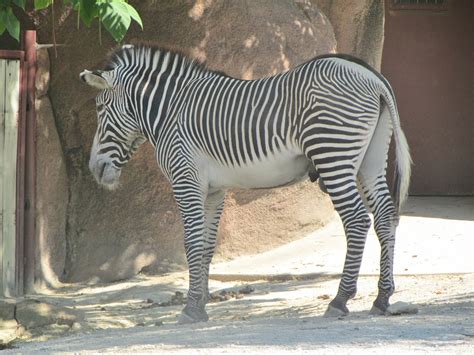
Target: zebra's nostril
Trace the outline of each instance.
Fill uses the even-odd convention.
[[[99,168],[99,179],[102,179],[104,175],[104,174],[107,164],[106,162],[100,162],[99,165],[100,165]]]
[[[120,175],[120,169],[117,169],[111,161],[107,160],[100,160],[92,164],[93,168],[92,173],[96,181],[101,185],[109,189],[114,189],[117,185]]]

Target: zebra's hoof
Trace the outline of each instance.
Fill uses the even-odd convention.
[[[387,313],[379,308],[374,304],[371,309],[369,313],[371,315],[377,316],[378,315],[384,315]]]
[[[193,308],[186,306],[181,313],[180,318],[179,316],[178,324],[190,324],[200,322],[204,322],[208,321],[209,318],[206,311],[203,309],[197,308]]]
[[[376,299],[375,300],[371,309],[369,313],[371,315],[385,315],[388,308],[390,306],[389,299],[391,293],[387,292],[380,292]]]
[[[326,311],[324,315],[324,317],[328,318],[332,317],[334,318],[338,317],[345,316],[349,313],[349,310],[346,305],[347,299],[347,298],[338,295],[330,302]]]
[[[348,310],[346,311],[340,309],[333,306],[329,305],[324,315],[324,318],[337,318],[345,316],[349,313]]]

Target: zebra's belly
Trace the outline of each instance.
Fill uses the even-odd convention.
[[[250,189],[279,187],[296,183],[307,177],[311,162],[303,155],[293,151],[288,151],[260,159],[241,166],[234,167],[230,166],[224,166],[213,160],[208,161],[208,171],[209,187],[218,189],[235,188],[243,188]]]

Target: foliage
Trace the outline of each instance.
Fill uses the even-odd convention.
[[[142,21],[137,11],[125,0],[63,0],[64,6],[71,6],[77,12],[78,20],[80,19],[88,28],[96,18],[99,22],[111,34],[115,41],[120,42],[124,37],[132,21],[136,21],[143,29]],[[25,11],[25,6],[26,0],[0,0],[0,35],[7,31],[14,39],[19,40],[20,34],[20,23],[13,10],[18,11]],[[34,10],[41,10],[53,6],[55,0],[34,0]]]

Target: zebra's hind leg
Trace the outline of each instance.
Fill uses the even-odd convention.
[[[378,216],[375,220],[375,228],[381,247],[380,274],[380,278],[378,284],[378,295],[370,312],[372,314],[385,314],[389,305],[389,298],[393,295],[395,288],[393,273],[394,250],[395,244],[395,230],[398,223],[398,216],[394,213],[385,210],[386,215]]]
[[[329,177],[325,181],[328,192],[344,226],[347,243],[347,248],[343,272],[336,297],[331,301],[325,314],[325,317],[336,317],[348,314],[349,311],[346,305],[348,300],[354,297],[357,291],[357,282],[367,234],[370,227],[370,219],[359,192],[354,177],[343,179],[336,179],[333,183]]]
[[[216,238],[221,215],[224,207],[225,191],[223,190],[219,190],[208,194],[204,204],[205,214],[204,248],[201,271],[203,292],[200,306],[204,308],[210,297],[208,285],[209,277],[209,270],[211,261],[214,254],[216,243]]]
[[[385,313],[389,305],[389,298],[393,294],[394,290],[393,264],[394,260],[395,230],[398,223],[398,213],[390,195],[386,179],[386,169],[389,146],[392,133],[392,126],[390,117],[387,108],[383,107],[382,112],[370,144],[367,150],[358,172],[358,178],[361,190],[366,199],[368,207],[374,216],[374,227],[381,246],[380,269],[380,278],[378,284],[378,295],[371,310],[371,314],[381,314]]]
[[[394,283],[393,270],[395,239],[395,231],[398,224],[398,216],[386,182],[385,175],[380,175],[372,180],[364,179],[363,174],[360,179],[360,183],[368,202],[370,209],[374,216],[374,227],[381,247],[380,266],[380,276],[378,284],[378,295],[370,312],[372,314],[384,314],[389,306],[389,298],[394,292],[395,287]]]
[[[175,198],[182,216],[184,228],[184,240],[185,250],[189,271],[189,288],[187,296],[187,303],[181,314],[179,321],[180,324],[191,323],[208,320],[208,316],[202,304],[203,292],[202,271],[202,263],[204,252],[204,238],[205,224],[204,201],[208,191],[203,191],[201,184],[190,179],[187,175],[182,181],[173,181],[173,187]]]

